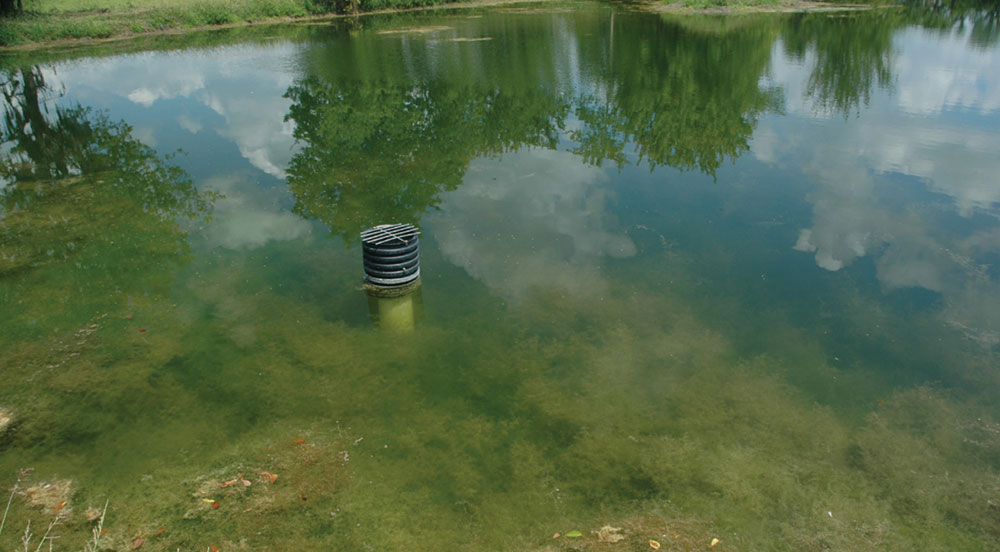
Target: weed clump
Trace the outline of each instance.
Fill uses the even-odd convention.
[[[14,416],[13,412],[5,408],[0,407],[0,439],[2,439],[5,434],[12,426],[14,422]]]

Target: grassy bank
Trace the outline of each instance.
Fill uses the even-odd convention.
[[[127,38],[140,35],[214,27],[234,26],[291,19],[301,19],[417,8],[507,4],[512,3],[543,2],[547,0],[279,0],[169,0],[165,2],[150,0],[27,0],[24,13],[0,17],[0,48],[36,46],[85,39]],[[748,11],[804,11],[814,9],[830,9],[832,4],[808,0],[663,0],[638,3],[642,6],[656,10],[681,12]]]
[[[149,0],[41,0],[34,2],[28,1],[24,13],[6,18],[0,24],[0,44],[5,46],[83,38],[102,38],[122,36],[174,29],[257,21],[278,17],[301,17],[322,12],[319,6],[308,0],[245,0],[238,2],[226,0],[209,0],[202,2],[183,0],[165,3],[156,3]]]
[[[292,18],[296,19],[376,11],[452,5],[457,3],[434,0],[169,0],[165,2],[146,0],[26,0],[24,13],[3,17],[0,21],[0,47],[46,43],[77,39],[100,39],[207,27],[228,26],[274,21]],[[467,6],[482,2],[456,2]]]

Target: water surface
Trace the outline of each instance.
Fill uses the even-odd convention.
[[[208,33],[123,53],[93,51],[7,63],[0,191],[0,412],[13,420],[0,434],[0,476],[7,487],[25,467],[0,544],[18,548],[27,521],[39,539],[50,519],[62,517],[55,548],[79,548],[92,532],[85,511],[109,503],[104,542],[113,549],[207,549],[482,550],[647,549],[651,538],[670,550],[704,549],[716,537],[719,550],[984,550],[998,544],[1000,277],[1000,48],[989,17],[904,11],[717,18],[668,16],[583,4],[560,9],[502,9],[370,17],[349,23],[255,29],[236,36]],[[396,220],[421,226],[422,288],[400,304],[379,304],[361,290],[360,230]],[[620,527],[620,543],[600,542],[599,528]],[[70,494],[52,495],[68,479]]]

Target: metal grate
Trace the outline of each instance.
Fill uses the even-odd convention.
[[[410,224],[386,224],[370,228],[362,232],[360,236],[363,243],[369,245],[383,245],[395,242],[402,244],[407,244],[416,236],[420,233],[419,229]]]

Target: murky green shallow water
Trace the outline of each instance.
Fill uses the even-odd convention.
[[[583,4],[565,8],[446,12],[165,39],[153,51],[91,52],[7,62],[0,212],[0,418],[0,482],[13,489],[20,468],[34,468],[14,494],[0,549],[18,549],[28,520],[36,543],[56,516],[54,550],[80,549],[92,530],[85,511],[110,501],[102,544],[111,549],[221,550],[649,550],[651,538],[671,550],[754,550],[985,550],[1000,547],[1000,184],[1000,50],[989,19],[912,18],[902,10],[850,15],[678,18]],[[415,222],[422,228],[422,289],[398,305],[371,304],[361,289],[360,229],[392,221]],[[601,542],[596,529],[622,527],[620,543]],[[70,479],[69,495],[53,492]]]

